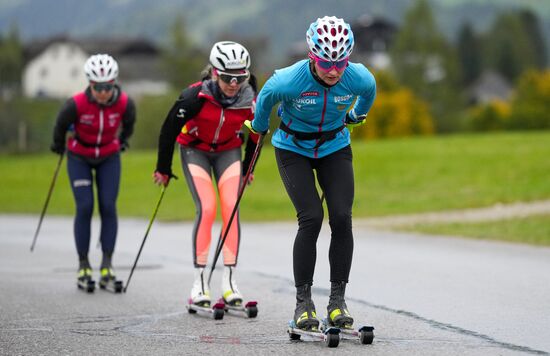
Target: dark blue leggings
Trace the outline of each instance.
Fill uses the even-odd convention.
[[[103,253],[110,256],[114,250],[116,240],[118,223],[117,221],[116,202],[118,195],[121,169],[120,154],[116,153],[97,163],[91,163],[80,157],[72,154],[68,155],[67,165],[69,177],[76,204],[76,214],[74,222],[74,233],[77,251],[81,259],[87,257],[89,251],[91,223],[94,207],[93,177],[92,170],[95,170],[95,180],[98,194],[99,210],[101,218],[101,228],[100,237]]]

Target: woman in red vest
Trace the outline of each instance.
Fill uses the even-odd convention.
[[[68,99],[60,111],[57,118],[51,150],[58,154],[63,154],[67,148],[67,165],[69,177],[76,204],[76,214],[74,222],[74,231],[76,246],[79,258],[79,270],[78,274],[79,286],[92,280],[92,269],[88,259],[91,222],[94,206],[93,182],[95,177],[101,223],[100,239],[102,247],[103,257],[100,268],[100,286],[105,286],[110,281],[114,281],[115,277],[112,267],[112,257],[115,246],[118,225],[116,207],[121,172],[120,153],[128,147],[128,140],[132,133],[135,120],[135,104],[116,83],[118,75],[118,63],[108,54],[98,54],[90,56],[83,67],[90,85],[85,90]],[[72,133],[66,142],[66,135],[70,129]]]
[[[252,120],[256,92],[254,80],[249,71],[250,59],[248,51],[240,44],[228,41],[215,43],[210,54],[210,64],[207,68],[205,78],[183,90],[181,94],[169,112],[161,129],[157,165],[154,177],[155,183],[167,186],[172,175],[171,166],[175,141],[180,144],[180,155],[184,174],[195,203],[196,211],[195,226],[193,232],[193,251],[195,271],[195,281],[191,291],[191,299],[194,304],[202,306],[209,306],[211,301],[208,279],[205,272],[212,234],[212,228],[216,213],[216,185],[219,195],[224,230],[237,200],[239,187],[247,170],[258,139],[257,135],[249,136],[244,160],[241,164],[241,147],[243,143],[241,128],[245,120]],[[227,304],[238,305],[244,300],[235,282],[235,268],[238,256],[240,235],[240,228],[237,214],[231,225],[223,247],[224,271],[222,279],[222,296]]]

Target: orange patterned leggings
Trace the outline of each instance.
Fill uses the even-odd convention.
[[[207,265],[209,252],[212,236],[212,228],[217,214],[216,185],[219,196],[224,233],[229,219],[237,199],[239,186],[242,180],[241,149],[237,148],[220,152],[207,152],[193,148],[181,146],[180,155],[184,174],[195,203],[196,214],[193,235],[193,250],[195,267],[203,267]],[[237,262],[240,238],[240,228],[238,211],[233,220],[223,247],[223,258],[225,266],[234,266]]]

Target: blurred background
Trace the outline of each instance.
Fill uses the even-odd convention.
[[[310,23],[326,14],[341,17],[352,25],[356,40],[352,61],[364,63],[376,76],[379,91],[366,125],[353,132],[358,188],[354,215],[361,217],[493,206],[494,204],[550,199],[550,74],[548,48],[550,48],[550,2],[540,0],[303,0],[299,2],[272,0],[98,0],[85,2],[68,0],[0,0],[0,158],[4,183],[19,186],[21,178],[16,174],[12,180],[3,172],[19,172],[24,161],[38,175],[50,179],[55,159],[47,152],[59,106],[70,96],[87,85],[82,68],[88,55],[108,52],[119,61],[122,88],[136,99],[138,122],[130,143],[132,150],[126,155],[128,169],[145,170],[147,183],[131,181],[125,184],[154,199],[154,193],[141,190],[142,184],[149,184],[149,174],[153,170],[160,124],[181,89],[200,79],[200,71],[206,64],[211,45],[219,40],[241,41],[252,54],[252,69],[261,85],[275,69],[307,57],[305,33]],[[259,174],[275,178],[258,179],[251,191],[253,203],[243,218],[293,219],[293,211],[278,180],[271,155],[266,153],[259,167]],[[8,212],[39,212],[48,181],[36,195],[19,192],[10,198],[3,193],[1,209]],[[153,203],[149,200],[145,205],[130,199],[127,211],[121,198],[122,214],[146,216]],[[179,202],[164,218],[192,218],[193,210],[183,213],[174,208],[183,201],[192,207],[188,194],[183,187]],[[539,234],[549,235],[550,215],[538,216],[545,228]],[[73,207],[53,204],[53,213],[71,213]],[[64,199],[71,200],[69,190],[64,187]]]

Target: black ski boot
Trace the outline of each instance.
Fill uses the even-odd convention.
[[[314,304],[311,298],[311,284],[305,284],[297,287],[296,301],[296,307],[294,316],[294,320],[297,328],[305,330],[317,330],[319,326],[319,321],[317,318]]]
[[[352,328],[354,320],[351,316],[347,308],[344,297],[345,295],[346,281],[339,281],[337,282],[331,282],[331,290],[329,299],[329,303],[327,309],[327,318],[329,325],[347,329]]]
[[[104,255],[103,258],[100,270],[100,276],[99,285],[101,289],[106,289],[113,292],[117,293],[121,293],[123,288],[122,281],[117,280],[116,276],[111,264],[111,255]]]

